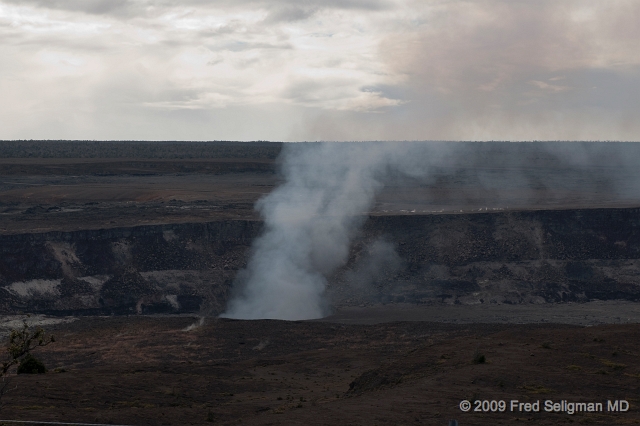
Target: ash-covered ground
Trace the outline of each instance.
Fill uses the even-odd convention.
[[[462,424],[509,424],[518,419],[543,424],[578,422],[627,424],[639,420],[637,395],[640,366],[636,342],[640,288],[640,173],[633,165],[640,152],[637,144],[459,144],[445,155],[436,143],[427,178],[390,174],[369,211],[362,211],[362,226],[354,233],[345,263],[327,277],[328,318],[317,321],[238,321],[215,318],[226,309],[238,271],[246,267],[254,240],[265,231],[254,203],[287,180],[280,167],[281,143],[36,142],[0,142],[0,306],[4,336],[27,311],[57,336],[57,342],[39,351],[51,371],[44,376],[13,376],[18,388],[2,397],[1,417],[27,420],[138,424],[444,424],[454,417]],[[575,402],[626,399],[632,405],[627,413],[461,413],[457,406],[461,399],[571,400]],[[486,364],[472,362],[477,352],[486,355]]]
[[[490,425],[520,422],[546,425],[575,423],[602,424],[634,424],[640,420],[637,395],[640,366],[638,360],[640,327],[636,324],[604,325],[589,327],[558,324],[456,324],[420,321],[388,322],[364,325],[317,321],[245,321],[177,316],[85,317],[73,322],[48,326],[48,330],[57,335],[57,341],[37,353],[52,370],[44,375],[12,377],[11,385],[18,387],[2,398],[2,418],[28,420],[149,425],[221,424],[276,425],[447,425],[450,419],[458,419],[461,425]],[[461,412],[457,405],[463,400],[514,401],[528,402],[543,401],[600,402],[625,399],[631,405],[628,412],[565,413],[531,412]],[[484,355],[485,363],[474,362],[478,354]]]

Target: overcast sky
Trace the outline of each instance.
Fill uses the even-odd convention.
[[[469,140],[640,140],[640,1],[636,0],[269,0],[0,0],[0,139],[285,140],[415,140],[436,139]]]

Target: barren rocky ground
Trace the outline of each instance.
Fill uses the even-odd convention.
[[[640,382],[639,343],[640,329],[637,324],[586,327],[554,324],[451,324],[416,321],[364,325],[324,322],[239,321],[206,318],[200,327],[198,317],[97,317],[48,327],[59,340],[38,353],[50,368],[64,368],[44,375],[12,377],[11,385],[18,387],[2,398],[2,417],[23,420],[86,422],[143,425],[221,424],[284,425],[306,424],[311,425],[446,425],[452,417],[464,425],[513,424],[516,420],[538,424],[635,424],[640,421],[638,393]],[[472,400],[604,402],[623,398],[631,404],[628,413],[534,413],[516,412],[462,413],[457,406],[461,400]],[[473,363],[476,352],[485,355],[486,363]]]

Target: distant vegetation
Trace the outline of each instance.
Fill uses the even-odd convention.
[[[283,144],[275,142],[181,142],[163,141],[159,142],[137,141],[51,141],[24,140],[22,141],[0,141],[0,158],[138,158],[171,159],[233,158],[254,158],[273,159],[277,157]]]
[[[9,372],[14,365],[18,365],[18,374],[25,373],[42,373],[46,372],[45,366],[30,353],[38,347],[46,346],[56,341],[53,335],[46,336],[44,329],[39,327],[32,330],[29,325],[27,319],[23,319],[23,326],[19,329],[12,330],[6,348],[7,355],[0,368],[0,377],[4,378]]]
[[[1,361],[0,372],[0,408],[2,405],[2,396],[18,387],[11,387],[11,379],[10,370],[17,365],[17,374],[42,374],[47,372],[45,365],[31,354],[35,348],[46,346],[56,341],[53,335],[47,336],[43,328],[39,327],[32,329],[28,323],[29,314],[24,320],[21,328],[12,330],[5,348],[5,359]]]

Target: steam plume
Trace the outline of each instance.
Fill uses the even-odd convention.
[[[413,185],[411,203],[424,196],[427,206],[432,188],[442,190],[440,197],[450,197],[457,213],[470,208],[487,211],[487,207],[537,208],[544,207],[556,208],[559,202],[576,203],[602,202],[613,203],[638,199],[640,177],[635,170],[635,160],[640,154],[640,144],[536,143],[527,144],[491,143],[485,144],[436,142],[368,143],[301,143],[285,144],[281,156],[281,170],[285,179],[283,184],[258,202],[256,207],[264,218],[265,232],[254,242],[248,266],[238,274],[234,283],[232,297],[224,317],[251,319],[269,318],[293,320],[319,318],[329,313],[325,292],[328,277],[345,264],[352,239],[371,210],[377,193],[386,185],[401,187],[407,183]],[[378,260],[357,267],[347,278],[352,287],[370,282],[378,273]],[[388,268],[399,264],[391,245],[379,244],[370,250],[372,256],[381,256],[389,261]]]
[[[382,188],[382,176],[385,172],[390,150],[383,144],[366,144],[307,143],[303,144],[284,144],[282,169],[286,182],[258,202],[257,208],[265,219],[265,233],[254,242],[252,255],[245,270],[239,273],[234,284],[235,293],[224,316],[232,318],[254,319],[265,318],[294,320],[320,318],[328,314],[328,305],[324,297],[327,276],[343,265],[348,256],[350,240],[364,219],[374,200],[376,192]]]

